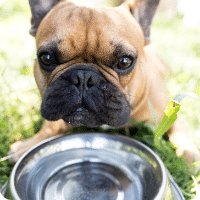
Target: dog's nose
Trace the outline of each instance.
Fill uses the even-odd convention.
[[[71,78],[72,84],[79,88],[89,89],[90,88],[98,84],[100,80],[99,75],[96,73],[92,71],[82,70],[78,70],[73,73],[72,74]]]

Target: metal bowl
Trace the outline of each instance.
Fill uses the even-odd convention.
[[[143,144],[127,137],[117,135],[100,133],[79,133],[81,134],[66,135],[49,139],[37,145],[22,156],[13,169],[6,191],[5,197],[14,200],[152,200],[170,199],[180,200],[184,199],[178,187],[166,170],[164,165],[160,158],[149,148]]]

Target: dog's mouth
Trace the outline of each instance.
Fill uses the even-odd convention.
[[[89,127],[94,127],[99,126],[105,124],[112,126],[120,126],[125,124],[129,121],[130,117],[130,106],[128,102],[124,96],[118,88],[114,85],[106,80],[101,73],[95,70],[88,69],[88,67],[83,67],[73,70],[69,70],[55,80],[47,89],[44,94],[41,108],[41,112],[43,117],[50,121],[55,121],[61,119],[75,127],[82,125]]]
[[[75,111],[68,114],[64,115],[62,119],[67,123],[71,124],[73,127],[77,127],[83,125],[89,127],[94,127],[99,126],[103,124],[103,122],[97,120],[95,115],[89,112],[89,110],[83,107],[81,107],[76,110]]]

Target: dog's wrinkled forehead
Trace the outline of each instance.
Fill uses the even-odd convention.
[[[40,48],[43,46],[48,46],[48,44],[53,43],[57,44],[59,46],[59,50],[63,50],[63,52],[67,52],[69,59],[72,57],[77,56],[84,53],[94,54],[97,52],[103,52],[101,56],[105,58],[110,52],[112,52],[122,46],[128,50],[133,52],[142,50],[144,40],[143,36],[142,31],[139,25],[136,21],[126,9],[120,7],[114,8],[106,8],[102,9],[98,8],[94,8],[78,7],[73,4],[67,5],[69,4],[60,3],[53,8],[46,16],[41,23],[38,29],[36,37],[37,39],[37,47]]]

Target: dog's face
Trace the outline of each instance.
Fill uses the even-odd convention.
[[[84,125],[89,127],[93,127],[105,124],[113,126],[120,126],[125,124],[129,121],[131,109],[141,98],[145,89],[145,80],[142,67],[144,40],[144,36],[139,25],[125,6],[114,8],[95,9],[83,7],[78,7],[71,3],[63,1],[53,7],[42,20],[39,25],[36,36],[37,52],[37,59],[35,63],[35,73],[36,81],[42,95],[42,99],[41,112],[43,117],[51,121],[62,119],[73,126],[77,126]]]

